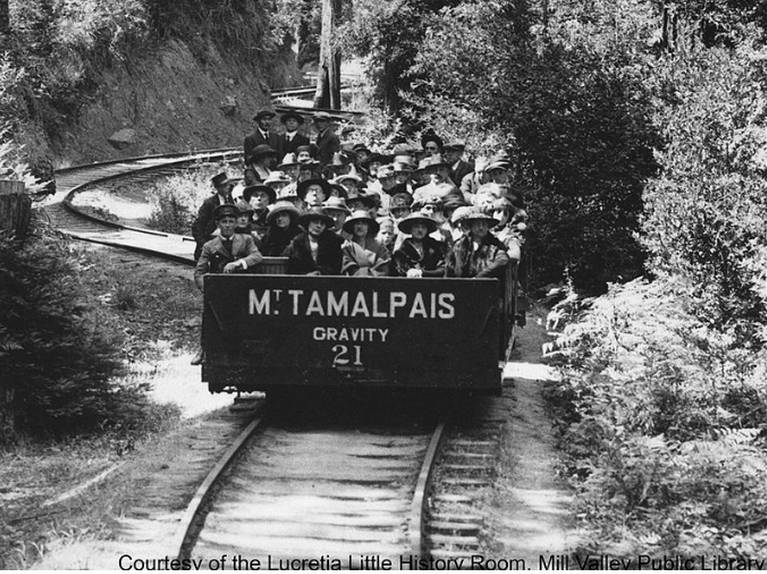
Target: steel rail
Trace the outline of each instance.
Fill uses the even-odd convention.
[[[252,421],[245,427],[221,456],[197,489],[182,516],[171,545],[172,555],[181,560],[190,556],[201,528],[201,522],[206,503],[210,500],[213,489],[218,483],[246,442],[263,423],[264,416],[257,412]]]
[[[409,514],[408,527],[408,537],[411,554],[424,558],[428,553],[425,543],[424,530],[425,524],[426,506],[428,499],[427,494],[431,485],[433,470],[444,434],[447,422],[442,420],[436,426],[426,451],[416,484]]]

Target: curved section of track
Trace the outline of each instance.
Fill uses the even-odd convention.
[[[78,192],[100,186],[121,178],[129,178],[131,182],[152,181],[158,177],[171,174],[181,169],[200,162],[223,161],[235,161],[241,157],[241,151],[230,148],[226,148],[186,154],[172,154],[108,162],[62,170],[56,174],[57,193],[45,201],[43,205],[52,225],[71,237],[78,239],[132,250],[192,265],[195,243],[191,237],[126,226],[104,220],[85,213],[72,204],[72,199]]]

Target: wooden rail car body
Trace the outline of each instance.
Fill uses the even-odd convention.
[[[496,279],[408,278],[283,275],[286,258],[269,258],[252,274],[210,274],[205,277],[202,341],[205,358],[201,376],[212,392],[289,390],[299,388],[344,388],[437,389],[485,393],[500,393],[502,360],[506,360],[512,345],[516,310],[516,266],[510,266],[502,282]]]

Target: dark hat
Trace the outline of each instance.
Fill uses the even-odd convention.
[[[391,162],[394,156],[377,152],[371,152],[367,160],[368,164],[374,163],[378,163],[385,164]]]
[[[459,207],[466,206],[468,205],[465,200],[461,195],[455,193],[451,193],[443,198],[443,209],[455,209]]]
[[[333,197],[332,193],[333,191],[337,192],[339,198],[347,198],[348,194],[345,187],[337,183],[330,182],[329,185],[330,192],[330,197]]]
[[[269,206],[269,212],[267,216],[267,223],[272,223],[277,216],[282,213],[288,213],[294,223],[299,216],[299,211],[291,202],[281,200]]]
[[[344,198],[342,197],[336,197],[330,196],[322,205],[326,211],[331,210],[342,211],[348,215],[352,213],[351,212],[348,207]]]
[[[380,204],[380,198],[375,194],[361,194],[356,197],[348,199],[349,204],[353,205],[357,202],[359,202],[368,209],[372,209],[378,207]]]
[[[413,202],[413,198],[411,194],[405,192],[401,192],[394,195],[391,200],[390,208],[411,207]]]
[[[235,205],[231,204],[223,204],[216,207],[213,212],[214,218],[217,221],[225,217],[230,217],[237,218],[239,214],[239,210]]]
[[[334,229],[335,225],[335,221],[325,212],[323,207],[319,206],[315,206],[304,212],[299,218],[299,222],[302,226],[306,227],[308,223],[314,220],[319,220],[324,221],[329,229]]]
[[[465,142],[461,141],[452,141],[444,145],[442,149],[446,151],[449,150],[460,151],[464,151],[466,147]]]
[[[304,145],[298,146],[295,150],[295,154],[297,155],[302,152],[308,152],[313,158],[315,155],[316,150],[315,146],[314,146],[310,144],[306,144],[308,145]]]
[[[288,119],[292,118],[296,120],[300,124],[304,124],[305,121],[302,115],[297,112],[292,111],[288,111],[280,116],[280,120],[284,125]]]
[[[316,121],[332,121],[332,117],[329,113],[322,111],[318,112],[316,112],[313,116],[313,120]]]
[[[380,227],[379,223],[364,210],[355,210],[353,214],[346,220],[343,226],[343,230],[351,234],[355,223],[361,221],[368,223],[369,227],[368,233],[373,235],[377,234]]]
[[[363,151],[369,154],[371,153],[371,150],[363,143],[357,143],[353,145],[352,150],[355,152]]]
[[[276,193],[274,189],[266,185],[260,184],[245,187],[242,192],[242,196],[245,201],[250,201],[251,197],[257,192],[263,192],[268,195],[270,204],[276,202]]]
[[[225,185],[233,185],[239,181],[239,179],[233,178],[229,178],[227,172],[222,172],[211,178],[211,183],[216,189]]]
[[[326,180],[319,178],[312,178],[299,183],[297,187],[297,193],[299,197],[303,200],[305,197],[308,187],[312,185],[317,185],[321,186],[325,194],[326,198],[330,195],[330,188],[329,184]]]
[[[398,227],[400,231],[407,234],[411,234],[412,225],[416,223],[422,223],[427,226],[428,232],[431,233],[437,230],[438,226],[437,222],[433,219],[421,213],[417,212],[409,215],[399,222]]]
[[[462,218],[462,222],[466,223],[470,223],[472,221],[486,221],[489,225],[493,226],[497,224],[497,221],[490,215],[486,213],[479,208],[475,207]]]
[[[264,156],[277,156],[277,151],[267,144],[259,144],[251,151],[250,158],[253,159]]]
[[[274,117],[276,115],[274,111],[264,109],[259,111],[253,116],[253,120],[257,121],[263,118]]]
[[[430,141],[435,142],[440,149],[443,147],[444,143],[442,139],[432,130],[428,130],[422,134],[421,139],[421,147],[425,148],[426,143]]]
[[[244,199],[239,199],[235,205],[237,209],[239,215],[251,214],[255,211],[253,207]]]

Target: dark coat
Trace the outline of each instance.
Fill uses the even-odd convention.
[[[302,232],[301,228],[296,225],[290,226],[286,228],[281,228],[271,225],[266,230],[261,241],[261,251],[266,256],[275,257],[282,256],[285,250],[296,236]]]
[[[273,148],[277,153],[278,158],[282,158],[282,136],[273,132],[269,132],[267,139],[264,139],[259,130],[256,129],[253,133],[247,136],[244,140],[244,156],[246,164],[250,163],[250,156],[255,147],[262,144],[266,144]]]
[[[337,135],[334,133],[333,128],[329,127],[319,134],[316,140],[316,144],[318,149],[317,154],[317,159],[323,166],[331,163],[334,153],[340,151],[340,141]]]
[[[505,245],[489,232],[476,251],[472,253],[473,241],[470,235],[464,235],[456,241],[450,254],[446,270],[446,276],[453,277],[495,277],[499,278],[503,276],[504,270],[509,261]]]
[[[236,233],[232,236],[231,252],[225,247],[221,236],[217,236],[204,244],[201,254],[195,266],[194,277],[198,287],[203,288],[203,276],[207,273],[222,273],[225,265],[230,262],[241,261],[242,272],[262,262],[263,258],[256,245],[252,236]]]
[[[197,244],[194,257],[198,259],[203,246],[210,238],[217,225],[214,216],[214,209],[220,205],[219,194],[215,193],[203,202],[198,211],[198,215],[192,225],[192,234]],[[223,203],[234,204],[233,196],[227,195]]]
[[[394,273],[397,276],[406,276],[408,270],[418,268],[422,270],[424,277],[440,277],[444,275],[445,267],[445,245],[431,237],[428,236],[423,239],[423,257],[421,257],[413,245],[412,238],[405,238],[399,249],[393,253]]]
[[[322,275],[341,275],[342,253],[341,249],[342,239],[332,231],[327,230],[318,238],[317,262],[312,258],[308,232],[303,232],[294,238],[283,254],[289,257],[288,266],[288,273],[295,274],[306,274],[317,271]]]
[[[454,184],[458,187],[460,186],[464,177],[470,173],[473,173],[475,169],[475,164],[472,162],[467,162],[463,160],[459,160],[456,166],[451,168],[449,172],[450,177]]]
[[[299,132],[298,131],[291,141],[288,141],[285,134],[280,135],[281,143],[281,155],[280,159],[289,153],[295,153],[297,148],[300,146],[307,146],[311,143],[308,137]]]

